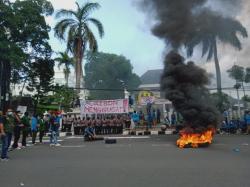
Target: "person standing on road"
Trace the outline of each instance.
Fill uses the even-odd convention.
[[[124,116],[124,121],[126,130],[129,130],[131,125],[131,121],[129,115],[130,114],[128,114]]]
[[[161,112],[159,108],[158,108],[156,112],[157,123],[159,124],[161,122],[160,118],[161,120]]]
[[[8,151],[7,144],[7,137],[5,133],[4,124],[4,117],[2,111],[0,111],[0,137],[2,142],[1,155],[1,160],[4,161],[8,161],[8,157],[7,155]]]
[[[22,146],[25,147],[26,147],[27,143],[26,142],[26,138],[27,138],[30,127],[30,122],[29,113],[27,112],[25,112],[23,117],[21,119],[22,125],[23,123],[22,132]]]
[[[147,119],[147,129],[151,129],[152,128],[153,120],[153,116],[151,112],[149,114],[148,112]]]
[[[145,117],[143,112],[141,110],[139,113],[139,119],[140,123],[139,121],[140,126],[143,126],[144,124]]]
[[[13,111],[10,109],[8,109],[6,118],[5,122],[8,128],[7,132],[5,129],[5,134],[6,134],[8,141],[7,139],[8,143],[8,150],[11,144],[12,137],[14,130],[14,122]]]
[[[66,132],[71,132],[73,120],[73,116],[72,118],[70,114],[67,119],[67,123]]]
[[[43,138],[45,134],[46,128],[45,119],[44,121],[44,117],[42,114],[38,120],[39,128],[39,142],[42,143],[43,142]]]
[[[225,109],[223,113],[224,120],[228,126],[229,123],[229,114],[228,110]]]
[[[20,138],[21,128],[22,124],[21,126],[21,120],[19,116],[19,111],[16,111],[14,114],[14,142],[12,146],[13,149],[18,149],[18,142]]]
[[[176,116],[174,111],[171,115],[171,125],[174,126],[176,125]]]
[[[31,125],[32,139],[32,144],[34,145],[35,144],[38,130],[38,121],[36,113],[35,115],[34,113],[31,119]]]
[[[45,133],[49,132],[50,124],[50,120],[49,122],[50,118],[50,116],[47,112],[44,116],[45,128]]]
[[[249,134],[250,132],[250,111],[247,111],[245,115],[245,122],[247,126],[247,130],[246,133]]]
[[[3,124],[3,115],[1,110],[0,112],[0,135],[2,135],[4,131],[4,130],[3,127],[4,129]]]
[[[135,126],[138,126],[139,120],[139,115],[135,110],[134,112],[131,117],[132,117],[133,123],[134,121]]]
[[[102,134],[107,134],[107,126],[106,119],[104,116],[101,121],[102,125]]]
[[[56,146],[60,146],[60,144],[58,142],[58,135],[59,131],[58,133],[59,127],[59,117],[55,117],[57,116],[54,114],[52,114],[50,120],[50,130],[51,134],[50,139],[50,145],[53,146],[53,145]]]
[[[9,158],[7,154],[8,154],[8,133],[10,133],[10,129],[9,124],[6,119],[7,118],[2,115],[2,112],[0,112],[0,135],[2,143],[2,147],[1,158],[2,161],[8,161]]]
[[[157,119],[156,110],[154,108],[152,113],[153,121],[153,127],[156,127],[157,123]]]

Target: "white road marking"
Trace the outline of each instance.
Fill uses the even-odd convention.
[[[118,137],[115,136],[111,137],[104,137],[104,139],[147,139],[151,137],[149,136],[125,136],[127,137],[123,136],[119,136],[121,137],[117,136]],[[76,136],[73,136],[65,138],[66,139],[83,139],[83,137]]]
[[[245,146],[249,146],[249,144],[247,143],[243,143],[240,145]]]
[[[71,137],[67,137],[64,139],[83,139],[83,136],[69,136]]]
[[[105,145],[106,148],[112,148],[117,147],[115,148],[126,147],[132,147],[132,145],[130,144],[108,144],[110,145]]]
[[[43,143],[50,143],[50,140],[43,140]],[[58,140],[58,142],[62,142],[64,140]],[[27,143],[32,143],[32,141],[28,141]],[[38,143],[40,142],[35,142]]]
[[[173,144],[152,144],[153,147],[173,147]]]
[[[127,137],[105,137],[105,139],[148,139],[151,137],[149,136],[131,136]]]
[[[70,146],[61,146],[59,147],[66,148],[82,148],[87,146],[84,145],[78,145],[72,146],[74,145]]]

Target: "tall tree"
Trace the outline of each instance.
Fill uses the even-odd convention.
[[[38,104],[40,99],[48,94],[53,88],[53,84],[54,70],[54,61],[49,59],[38,59],[37,61],[32,63],[31,70],[29,76],[29,82],[27,88],[30,91],[34,93],[35,109],[36,110]]]
[[[250,67],[247,67],[245,70],[245,83],[250,83]]]
[[[0,27],[1,31],[0,36],[0,50],[1,54],[0,61],[1,87],[0,91],[3,99],[1,103],[1,107],[5,108],[4,104],[6,99],[6,93],[9,93],[10,81],[12,81],[16,83],[22,80],[27,78],[28,71],[30,70],[30,64],[38,58],[50,58],[51,52],[51,48],[48,42],[49,36],[48,31],[49,33],[50,27],[46,23],[45,16],[53,14],[53,7],[49,1],[43,0],[25,0],[23,1],[17,0],[12,3],[6,0],[7,1],[0,1]]]
[[[64,74],[66,83],[66,87],[68,87],[69,76],[71,72],[70,69],[72,66],[73,68],[75,64],[74,62],[74,58],[69,57],[68,53],[66,52],[59,52],[59,54],[60,56],[54,59],[54,60],[58,62],[58,68],[60,68],[63,64],[64,68],[63,70]]]
[[[237,84],[238,82],[241,86],[239,87],[242,87],[244,95],[245,97],[245,86],[244,88],[245,74],[244,67],[236,65],[235,65],[232,67],[228,70],[227,70],[229,77],[235,80]]]
[[[140,78],[133,72],[133,68],[129,60],[123,56],[119,56],[114,54],[100,53],[89,53],[87,56],[87,62],[85,66],[86,77],[85,78],[86,82],[86,86],[90,91],[90,95],[91,99],[117,99],[124,98],[124,88],[131,89],[137,89],[140,84]]]
[[[83,76],[82,63],[85,51],[86,51],[87,47],[94,52],[98,50],[98,44],[95,36],[93,32],[89,26],[90,23],[97,27],[98,32],[101,39],[104,35],[104,29],[102,23],[98,20],[89,16],[93,11],[101,7],[98,3],[92,3],[88,2],[81,6],[76,2],[77,7],[77,11],[63,9],[59,11],[56,15],[57,19],[63,17],[63,19],[58,22],[54,28],[55,32],[55,36],[62,40],[66,40],[67,44],[67,49],[72,52],[76,60],[75,68],[76,76],[76,88],[79,89],[81,86],[81,79]],[[78,93],[81,91],[78,89]],[[66,32],[67,34],[67,39],[66,36]]]
[[[195,18],[198,19],[194,23],[194,28],[193,32],[189,34],[188,40],[184,43],[187,49],[187,55],[192,57],[194,49],[197,45],[202,44],[202,56],[205,56],[207,53],[207,59],[209,62],[213,57],[216,71],[217,87],[218,93],[221,93],[222,88],[221,83],[221,73],[218,56],[218,43],[219,41],[223,43],[228,44],[234,47],[239,50],[241,50],[242,46],[240,41],[238,37],[238,33],[239,34],[244,37],[248,37],[247,31],[245,27],[238,21],[231,18],[224,17],[214,12],[208,10],[203,12]]]

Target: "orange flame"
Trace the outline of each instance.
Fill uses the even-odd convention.
[[[180,137],[177,141],[177,146],[181,148],[184,148],[186,146],[190,146],[194,148],[198,148],[200,144],[211,144],[212,142],[214,131],[213,129],[210,129],[202,133],[189,133],[184,130],[180,132]]]

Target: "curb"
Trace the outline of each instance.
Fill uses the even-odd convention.
[[[132,131],[131,129],[130,133],[127,129],[125,132],[124,130],[122,135],[124,136],[131,135],[138,136],[153,135],[170,135],[174,134],[174,132],[173,134],[174,130],[158,131],[157,130],[147,131],[142,130],[138,131]],[[74,133],[70,132],[71,133],[67,132],[68,133],[64,132],[60,132],[60,137],[67,137],[74,136]]]
[[[134,135],[138,136],[149,135],[169,135],[174,134],[174,132],[173,134],[174,130],[168,130],[164,131],[134,131],[128,132],[130,131],[124,131],[123,135]]]

